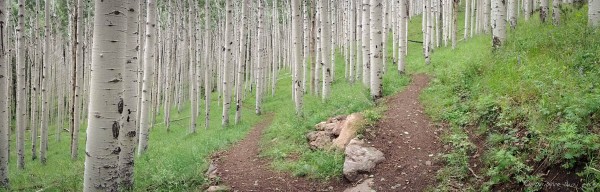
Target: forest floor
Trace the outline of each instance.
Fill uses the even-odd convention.
[[[434,160],[442,150],[442,145],[438,136],[440,130],[436,128],[425,114],[422,106],[419,101],[419,96],[422,90],[428,86],[429,76],[422,74],[412,76],[411,84],[403,91],[385,99],[384,103],[387,108],[383,116],[373,127],[366,130],[365,137],[367,142],[384,153],[386,160],[377,166],[372,175],[374,182],[372,188],[378,191],[421,191],[434,184],[437,170],[442,166]],[[271,113],[266,119],[253,128],[247,137],[228,150],[217,154],[213,157],[216,161],[217,171],[220,181],[226,186],[231,187],[233,191],[341,191],[354,185],[344,179],[332,179],[326,182],[293,176],[287,173],[273,171],[268,159],[260,158],[260,140],[263,130],[270,125],[273,118]]]

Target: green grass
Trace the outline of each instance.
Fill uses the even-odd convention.
[[[252,126],[263,118],[254,114],[253,107],[243,107],[243,121],[238,125],[231,126],[225,129],[221,129],[221,113],[222,107],[217,105],[216,97],[212,97],[211,111],[211,128],[204,130],[204,117],[198,119],[198,130],[196,134],[189,134],[189,127],[190,107],[189,102],[183,105],[181,113],[177,113],[176,107],[172,107],[171,119],[176,121],[171,122],[171,131],[167,132],[162,121],[162,114],[157,117],[158,123],[151,130],[148,151],[141,157],[137,157],[135,163],[135,191],[199,191],[206,183],[204,173],[207,167],[210,155],[217,151],[221,150],[244,137]],[[39,161],[31,161],[30,139],[28,131],[26,138],[26,167],[23,171],[16,168],[16,153],[14,153],[14,144],[11,144],[10,179],[12,190],[21,191],[35,191],[41,189],[48,191],[81,191],[83,181],[84,159],[85,139],[86,135],[84,122],[80,135],[79,156],[77,160],[72,161],[70,157],[70,143],[68,133],[63,133],[61,142],[55,141],[54,137],[50,135],[49,142],[48,163],[44,166]],[[253,99],[249,98],[244,105],[251,106]],[[51,126],[51,130],[56,128]]]
[[[600,126],[598,122],[600,114],[600,65],[600,34],[598,30],[587,29],[587,7],[579,10],[567,7],[564,12],[561,26],[540,23],[536,16],[529,22],[520,20],[518,28],[509,32],[507,41],[501,49],[492,51],[490,36],[479,36],[462,43],[455,51],[448,48],[438,49],[432,56],[432,66],[409,68],[414,71],[424,71],[436,77],[422,96],[427,111],[437,122],[446,121],[450,126],[444,141],[454,149],[444,156],[447,165],[440,173],[438,190],[445,191],[462,184],[462,189],[480,191],[486,191],[502,185],[520,186],[527,190],[540,190],[543,175],[533,171],[534,166],[543,162],[550,166],[561,166],[566,169],[580,168],[585,170],[579,174],[585,180],[584,189],[590,191],[596,191],[600,189],[597,157],[600,153]],[[484,138],[484,152],[481,157],[482,163],[480,171],[481,181],[477,181],[468,169],[469,157],[474,155],[474,145],[468,138],[467,132]]]

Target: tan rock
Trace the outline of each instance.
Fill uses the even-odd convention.
[[[338,129],[334,129],[334,133],[339,130],[339,136],[332,141],[334,147],[338,148],[339,149],[345,149],[346,145],[357,135],[357,132],[360,128],[365,122],[364,116],[359,113],[354,113],[346,117],[345,119],[339,127]]]

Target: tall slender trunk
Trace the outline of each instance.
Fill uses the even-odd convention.
[[[452,0],[452,21],[452,32],[451,36],[452,42],[452,49],[454,49],[456,48],[457,40],[458,20],[458,14],[459,4],[459,0]]]
[[[9,132],[10,128],[9,105],[10,105],[9,98],[9,88],[8,90],[9,83],[8,78],[9,74],[8,72],[10,68],[6,58],[7,56],[6,51],[7,27],[6,25],[8,20],[7,13],[7,1],[3,0],[0,0],[0,70],[0,189],[10,189],[8,171],[9,151]]]
[[[331,62],[334,57],[331,53],[330,46],[332,46],[330,39],[330,35],[331,29],[330,31],[329,11],[330,13],[329,4],[329,0],[321,0],[321,12],[320,16],[321,16],[322,33],[321,37],[322,59],[323,84],[322,97],[323,100],[327,100],[330,96],[331,92],[332,74],[332,67],[333,63]]]
[[[506,38],[506,24],[505,20],[506,16],[506,1],[504,0],[493,0],[492,6],[493,10],[492,19],[492,24],[493,48],[497,48],[501,47],[503,43]]]
[[[471,10],[471,6],[470,4],[472,0],[466,0],[465,7],[465,13],[464,30],[464,34],[463,38],[466,40],[468,37],[470,25],[469,24],[473,25],[470,22],[470,14],[473,14],[469,11]]]
[[[508,20],[512,29],[514,29],[516,28],[517,20],[517,9],[518,9],[517,5],[519,0],[508,0],[507,3],[508,9],[507,7]],[[555,2],[557,1],[559,0],[555,0]]]
[[[562,0],[553,0],[552,2],[553,7],[552,12],[553,24],[556,25],[560,25],[561,9]]]
[[[241,120],[241,114],[243,99],[242,86],[244,81],[244,77],[246,65],[246,59],[247,39],[248,35],[247,34],[247,19],[249,11],[250,0],[246,0],[240,5],[242,6],[241,13],[242,18],[241,19],[240,37],[239,52],[239,57],[237,65],[238,70],[236,82],[236,109],[235,124],[238,124]]]
[[[258,18],[257,37],[255,43],[256,43],[255,47],[257,47],[257,52],[255,52],[256,57],[255,72],[256,83],[256,87],[255,94],[256,92],[255,107],[255,112],[258,116],[262,114],[262,89],[263,91],[262,76],[264,75],[262,72],[262,67],[265,65],[262,63],[264,58],[262,57],[264,50],[263,37],[261,36],[265,33],[264,24],[264,10],[265,4],[264,0],[258,0]]]
[[[431,1],[433,0],[426,0],[424,7],[425,9],[423,14],[425,18],[424,20],[426,28],[425,30],[424,28],[424,39],[425,37],[424,45],[424,50],[425,64],[429,64],[431,63],[430,58],[431,47],[432,45],[431,40],[432,40],[431,36],[433,25],[431,11]]]
[[[371,100],[377,100],[383,96],[382,88],[382,81],[383,73],[382,75],[383,53],[384,43],[382,35],[382,0],[370,0],[370,53],[371,72],[370,88]]]
[[[549,14],[549,1],[547,0],[540,0],[540,20],[544,23],[546,22],[548,14]],[[554,0],[556,1],[558,0]]]
[[[129,0],[126,2],[127,14],[126,59],[123,69],[123,93],[122,97],[123,103],[123,111],[121,119],[121,128],[119,131],[119,146],[121,150],[119,154],[118,170],[120,186],[125,190],[129,190],[133,189],[134,179],[134,154],[137,136],[136,132],[137,118],[137,102],[138,98],[137,89],[137,76],[136,76],[138,69],[137,52],[139,47],[138,36],[139,31],[138,24],[139,11],[140,5],[137,0]]]
[[[588,11],[588,25],[591,27],[596,27],[600,26],[600,0],[589,0]]]
[[[211,69],[212,71],[211,65],[209,62],[209,51],[210,53],[209,36],[210,36],[209,31],[210,20],[209,19],[209,1],[204,1],[204,34],[205,32],[204,41],[204,52],[203,63],[205,66],[205,123],[205,129],[208,129],[210,124],[210,107],[212,88],[213,87],[211,83],[212,76]]]
[[[365,86],[369,86],[370,74],[370,53],[369,49],[370,45],[369,30],[370,30],[369,17],[369,0],[362,0],[362,22],[361,20],[362,26],[361,25],[362,31],[362,52],[363,50],[362,59],[362,79],[363,83]]]
[[[356,37],[357,33],[356,34],[357,29],[356,22],[356,10],[357,2],[353,0],[349,0],[349,15],[348,20],[349,18],[348,26],[347,26],[350,31],[350,36],[348,45],[349,47],[349,70],[348,79],[350,83],[354,83],[356,78],[356,73],[355,71],[357,47],[356,46],[358,42]]]
[[[48,95],[52,96],[52,94],[48,94],[48,90],[50,86],[48,86],[48,68],[51,64],[50,54],[51,54],[50,46],[50,42],[51,38],[50,33],[51,26],[50,19],[50,2],[45,0],[45,9],[44,13],[45,17],[44,37],[43,52],[43,60],[41,78],[41,105],[40,128],[41,133],[40,144],[40,160],[42,164],[46,164],[47,160],[48,138],[48,125],[51,108],[50,108]]]
[[[151,96],[153,72],[153,68],[155,65],[155,55],[156,27],[157,21],[155,0],[148,0],[147,5],[146,37],[145,43],[144,54],[144,72],[142,88],[142,103],[140,119],[140,127],[138,151],[138,155],[142,155],[146,151],[148,146],[149,130],[151,122],[149,120],[150,116],[149,112],[152,105],[151,100]]]
[[[25,98],[27,98],[25,80],[26,80],[25,73],[26,66],[25,59],[25,32],[24,28],[25,0],[18,0],[18,21],[16,30],[17,42],[17,59],[17,66],[16,70],[17,74],[16,101],[16,122],[17,136],[16,140],[17,160],[17,165],[18,169],[25,169],[25,156],[24,147],[27,111],[26,108]]]
[[[123,81],[122,77],[123,67],[126,62],[126,57],[125,50],[126,46],[127,18],[123,16],[124,12],[125,2],[120,0],[106,0],[96,2],[95,8],[94,35],[92,54],[92,75],[90,81],[90,103],[88,117],[88,122],[84,179],[83,191],[118,191],[118,171],[117,166],[120,152],[122,152],[118,144],[120,124],[119,122],[123,109],[124,102],[121,96]]]
[[[223,78],[222,86],[223,94],[223,104],[222,123],[222,127],[227,127],[229,124],[229,115],[231,99],[231,90],[229,87],[230,81],[229,77],[233,67],[233,58],[234,60],[233,48],[234,44],[233,43],[234,39],[233,34],[233,7],[234,9],[232,0],[225,0],[225,34],[224,55]]]
[[[302,24],[302,7],[301,0],[291,0],[292,29],[293,49],[293,54],[294,80],[293,85],[295,97],[294,99],[295,103],[296,113],[299,117],[303,115],[302,111],[303,107],[303,98],[304,92],[302,89],[302,83],[303,79],[301,75],[303,74],[302,63],[303,59],[302,54],[303,31]]]
[[[399,34],[399,47],[398,52],[399,50],[398,57],[398,72],[400,75],[404,74],[405,70],[405,64],[407,48],[404,43],[405,42],[407,38],[406,34],[407,29],[406,25],[408,14],[407,0],[400,0],[399,5],[398,17],[399,23],[398,36]]]
[[[75,69],[73,72],[75,73],[74,78],[74,85],[72,106],[71,127],[71,155],[72,159],[77,159],[78,153],[79,134],[80,126],[81,102],[80,91],[82,83],[83,65],[83,27],[83,0],[77,0],[77,10],[75,15],[76,25],[75,23],[76,33],[76,37],[74,41],[75,45],[75,59],[73,64]]]

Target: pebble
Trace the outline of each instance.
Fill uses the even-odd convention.
[[[431,166],[432,164],[432,162],[431,161],[427,161],[424,163],[428,166]]]

